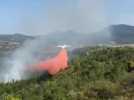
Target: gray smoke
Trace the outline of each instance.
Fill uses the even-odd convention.
[[[50,48],[50,51],[48,51],[48,48],[46,42],[43,38],[40,37],[33,40],[27,41],[23,44],[23,46],[15,50],[11,56],[5,59],[4,63],[4,67],[5,65],[6,67],[2,69],[4,73],[3,73],[4,75],[0,77],[1,78],[0,80],[5,82],[9,82],[13,80],[17,80],[26,79],[30,77],[29,75],[28,77],[31,68],[32,68],[31,65],[33,65],[37,63],[38,62],[43,59],[43,60],[53,56],[55,55],[58,49],[54,49],[56,50],[52,51],[53,47]],[[49,55],[47,54],[51,53],[51,55]],[[54,47],[56,48],[56,46]],[[28,69],[29,71],[27,71]],[[29,73],[26,73],[27,72]]]
[[[40,18],[32,16],[29,17],[27,16],[21,18],[20,21],[18,28],[19,32],[29,33],[33,33],[35,35],[41,35],[48,34],[52,32],[62,31],[66,31],[70,30],[81,33],[81,34],[86,33],[90,34],[92,33],[100,30],[107,26],[108,26],[105,15],[104,9],[104,5],[105,5],[103,0],[77,0],[77,4],[76,5],[72,5],[74,6],[73,9],[68,7],[62,7],[61,9],[57,8],[50,7],[49,6],[48,11],[50,13],[44,14],[43,13],[46,13],[42,10],[46,8],[41,8],[43,9],[39,12],[42,12],[42,15]],[[15,51],[12,55],[12,56],[7,59],[5,63],[6,67],[3,70],[4,73],[2,78],[5,82],[13,80],[18,80],[25,79],[28,77],[26,73],[25,75],[25,70],[29,67],[28,65],[38,62],[42,57],[41,57],[41,53],[39,57],[37,53],[46,52],[45,47],[47,47],[47,41],[44,40],[40,38],[35,40],[30,41],[26,41],[23,46],[16,50]],[[44,18],[47,18],[46,22],[45,20],[44,22]],[[46,57],[45,54],[42,54],[45,58]],[[55,47],[53,46],[53,48],[57,48]]]
[[[41,2],[43,3],[40,5],[42,8],[39,12],[39,16],[31,16],[30,14],[26,14],[22,12],[21,19],[20,17],[20,22],[18,26],[19,29],[17,30],[20,32],[26,33],[30,33],[35,35],[42,34],[42,35],[57,31],[66,31],[71,30],[76,32],[85,33],[91,33],[100,30],[108,25],[106,18],[105,9],[105,4],[104,0],[76,0],[76,2],[74,5],[73,1],[69,0],[70,3],[65,6],[61,5],[54,4],[52,3],[53,6],[49,5],[49,7],[47,7],[43,5],[45,2]]]

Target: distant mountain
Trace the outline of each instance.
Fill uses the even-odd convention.
[[[86,46],[94,45],[99,44],[111,43],[111,41],[112,41],[118,44],[130,43],[134,43],[134,26],[127,25],[123,24],[120,24],[116,25],[112,25],[98,32],[94,33],[90,34],[92,33],[87,34],[75,32],[73,31],[59,32],[46,35],[45,39],[48,41],[52,41],[50,42],[55,43],[61,44],[64,43],[72,45],[77,47]]]
[[[19,33],[15,34],[4,34],[6,35],[2,34],[0,36],[0,50],[5,51],[10,50],[10,51],[15,49],[21,46],[23,46],[21,45],[25,42],[24,41],[32,39],[34,39],[34,37],[33,36],[29,36],[21,34],[17,34]]]
[[[109,27],[111,34],[112,41],[116,42],[117,43],[122,43],[120,44],[125,43],[134,43],[134,26],[127,25],[123,24],[118,24],[120,25],[113,25]]]
[[[101,34],[103,34],[103,32],[99,32],[99,35],[98,33],[92,34],[88,33],[90,34],[79,33],[74,31],[66,31],[64,32],[56,32],[45,35],[35,36],[29,36],[17,33],[18,34],[5,35],[1,34],[3,35],[0,35],[0,42],[3,41],[13,42],[17,42],[21,43],[25,41],[26,40],[32,39],[36,39],[40,38],[40,39],[44,40],[45,43],[43,44],[49,44],[47,45],[51,44],[55,45],[62,44],[69,44],[75,46],[91,45],[100,43],[104,43],[104,42],[108,41],[106,36]]]
[[[46,41],[46,43],[55,45],[62,44],[68,44],[73,46],[74,47],[78,47],[89,46],[94,45],[100,43],[105,43],[109,41],[109,37],[107,35],[103,34],[105,32],[103,31],[104,32],[95,33],[91,34],[91,33],[88,34],[80,33],[73,31],[67,31],[65,32],[61,32],[51,33],[44,36],[39,36],[42,38]]]
[[[34,37],[33,36],[29,36],[17,33],[15,34],[4,34],[6,35],[2,34],[0,36],[0,41],[14,42],[17,42],[21,43],[25,41],[26,40],[33,39]]]
[[[1,42],[3,46],[3,40],[5,46],[5,42],[13,42],[22,43],[27,40],[33,39],[37,39],[39,38],[43,40],[42,46],[53,46],[61,44],[65,44],[72,45],[72,47],[77,48],[81,47],[94,45],[98,44],[102,44],[109,43],[112,41],[116,43],[121,43],[119,44],[126,43],[134,43],[134,26],[127,25],[121,24],[118,25],[112,25],[99,32],[86,34],[73,31],[57,32],[52,33],[44,35],[38,36],[29,36],[17,33],[18,34],[4,35],[0,35],[0,44]],[[110,31],[110,32],[108,31],[109,29]]]

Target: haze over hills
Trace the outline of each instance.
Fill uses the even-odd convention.
[[[51,33],[46,35],[34,36],[29,36],[21,34],[5,35],[0,35],[0,46],[1,44],[5,46],[6,45],[11,44],[15,45],[15,44],[19,45],[17,44],[22,44],[23,42],[27,40],[36,39],[40,41],[40,40],[45,43],[42,44],[45,46],[50,46],[62,44],[67,44],[72,45],[75,49],[75,47],[79,47],[83,46],[92,45],[100,43],[105,43],[109,41],[109,38],[105,36],[95,34],[85,34],[79,33],[72,31],[67,31],[65,32],[59,32]]]
[[[118,24],[120,25],[112,25],[99,32],[91,34],[87,34],[75,32],[74,31],[58,32],[52,33],[42,36],[29,36],[22,34],[16,33],[18,34],[8,35],[0,35],[0,45],[3,44],[8,44],[22,43],[27,40],[34,39],[35,39],[39,38],[44,40],[44,45],[52,45],[65,44],[69,44],[77,47],[93,45],[106,43],[110,43],[112,41],[116,43],[122,44],[125,43],[134,43],[134,26],[127,25],[123,24]],[[109,30],[110,30],[110,32],[106,31]],[[7,43],[8,42],[10,43]]]
[[[25,42],[23,41],[34,39],[34,37],[33,36],[29,36],[17,33],[15,34],[8,34],[4,35],[6,34],[1,34],[0,37],[0,49],[5,50],[9,50],[17,48],[15,47],[19,47]]]
[[[15,42],[20,42],[20,43],[25,41],[26,40],[33,39],[35,37],[31,36],[25,35],[18,33],[14,33],[16,34],[8,34],[4,35],[6,34],[1,34],[0,37],[0,41],[4,41]]]
[[[58,43],[60,44],[65,43],[73,45],[85,45],[87,46],[99,44],[107,43],[109,44],[112,40],[115,43],[119,44],[130,43],[134,43],[134,26],[127,25],[123,24],[120,24],[116,25],[112,25],[108,27],[101,31],[91,34],[78,33],[73,31],[59,32],[54,33],[50,34],[49,34],[44,37],[46,40],[47,41],[54,43]]]
[[[47,36],[41,37],[43,38],[48,42],[51,44],[52,43],[53,45],[53,43],[57,45],[60,44],[69,44],[76,47],[84,46],[89,45],[94,45],[100,43],[105,43],[109,41],[109,37],[105,35],[100,34],[102,33],[101,31],[98,35],[98,33],[89,34],[79,33],[72,31],[67,31],[65,32],[58,32],[46,35]]]

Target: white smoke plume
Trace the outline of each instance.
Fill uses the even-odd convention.
[[[70,8],[68,7],[62,7],[61,9],[57,8],[57,9],[53,7],[50,7],[49,6],[48,11],[50,13],[44,14],[43,13],[46,13],[42,10],[46,8],[44,8],[39,12],[43,12],[42,13],[42,16],[38,18],[37,16],[36,18],[33,16],[28,17],[26,16],[21,18],[18,27],[18,31],[21,32],[28,33],[32,33],[35,35],[40,35],[48,34],[52,32],[61,31],[66,31],[71,30],[76,32],[85,33],[90,33],[95,32],[102,29],[108,25],[106,21],[106,18],[104,10],[104,5],[105,5],[103,0],[75,0],[78,2],[74,5],[73,6],[75,7],[70,6]],[[38,40],[29,41],[25,42],[23,46],[16,50],[15,51],[11,57],[9,57],[8,61],[5,62],[7,67],[6,68],[4,72],[3,79],[5,82],[13,80],[19,80],[27,78],[26,74],[24,73],[25,69],[27,69],[28,66],[26,65],[30,64],[35,63],[39,61],[40,57],[36,56],[37,52],[45,52],[44,47],[45,46],[47,45],[46,41],[45,41],[41,39],[36,39]],[[42,19],[44,18],[47,18],[47,20]],[[70,0],[70,4],[71,6],[71,2]]]
[[[30,71],[31,69],[31,65],[37,64],[36,63],[43,58],[44,59],[48,58],[48,55],[44,54],[49,51],[46,49],[47,45],[45,42],[46,41],[42,38],[38,38],[33,40],[27,41],[25,42],[23,46],[15,50],[13,54],[8,58],[5,59],[4,66],[5,66],[7,67],[3,69],[4,73],[3,77],[0,79],[5,82],[9,82],[13,80],[17,80],[26,79],[31,76],[26,76],[31,74],[29,74]],[[51,52],[50,50],[49,52]],[[27,73],[25,72],[29,72]]]

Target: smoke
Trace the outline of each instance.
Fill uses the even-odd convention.
[[[87,43],[92,45],[92,44],[102,40],[109,40],[110,38],[110,33],[108,29],[105,28],[109,26],[109,23],[107,23],[107,20],[105,12],[105,0],[74,0],[78,2],[75,4],[71,3],[71,1],[70,0],[70,5],[63,7],[59,5],[58,6],[60,7],[49,7],[48,9],[47,20],[44,24],[42,21],[41,26],[40,28],[39,28],[41,32],[40,33],[48,34],[58,32],[64,32],[62,33],[69,31],[67,30],[71,30],[73,34],[73,32],[79,33],[84,35],[87,34],[91,37],[86,41]],[[74,42],[76,38],[77,40],[77,36],[73,35],[71,36],[74,36]],[[70,39],[66,37],[64,41]],[[68,32],[67,34],[71,34],[71,31],[70,33]],[[89,41],[91,41],[91,43],[88,42]],[[102,30],[105,29],[105,31]],[[41,28],[42,27],[44,28]]]
[[[29,74],[30,76],[30,70],[32,73],[31,67],[32,69],[31,65],[33,65],[37,63],[42,59],[46,59],[53,55],[58,51],[56,49],[54,53],[53,51],[50,50],[49,52],[47,48],[48,48],[48,47],[44,39],[40,37],[33,40],[27,41],[23,44],[23,46],[15,50],[11,56],[7,58],[5,58],[4,62],[4,66],[2,70],[3,74],[1,75],[0,80],[5,82],[9,82],[13,80],[19,80],[26,79],[30,77]],[[52,54],[48,56],[47,54],[48,54],[50,53]],[[51,47],[50,49],[52,49]]]
[[[24,72],[27,66],[28,68],[28,65],[27,64],[31,62],[32,60],[33,62],[35,58],[34,55],[32,55],[35,49],[34,50],[34,45],[32,45],[33,42],[34,44],[34,40],[32,43],[31,42],[27,42],[24,44],[25,45],[14,51],[14,52],[10,57],[6,59],[4,63],[5,65],[5,66],[9,67],[5,70],[5,74],[3,79],[5,83],[6,82],[14,80],[20,80],[24,78],[25,78]]]
[[[66,31],[70,30],[81,33],[92,33],[100,30],[109,25],[107,24],[106,19],[104,8],[104,4],[105,5],[103,0],[75,0],[78,1],[74,4],[71,4],[73,0],[71,0],[69,5],[66,7],[65,7],[58,5],[54,7],[51,6],[47,8],[47,12],[44,12],[45,8],[43,7],[40,12],[41,12],[40,16],[35,16],[37,17],[31,16],[22,16],[20,20],[20,22],[17,28],[19,32],[28,33],[34,33],[32,34],[37,35],[42,34],[40,35],[48,34],[52,32],[62,31]],[[5,82],[13,80],[17,80],[26,79],[29,77],[25,72],[30,66],[27,66],[36,63],[42,58],[41,54],[42,55],[47,58],[46,54],[43,53],[48,51],[44,48],[48,46],[47,41],[46,41],[41,38],[38,39],[30,41],[26,41],[23,46],[13,52],[12,56],[5,60],[5,64],[6,68],[3,69],[4,74],[3,74],[1,79],[5,81]]]
[[[42,34],[48,34],[52,32],[59,31],[66,31],[71,30],[76,32],[85,33],[90,33],[95,32],[102,29],[108,25],[106,18],[105,9],[105,4],[104,0],[69,0],[69,1],[64,3],[63,2],[64,1],[59,1],[62,2],[60,5],[59,3],[53,2],[50,3],[49,6],[45,6],[45,3],[47,2],[42,2],[42,4],[40,5],[42,9],[39,10],[36,16],[32,16],[32,13],[30,16],[30,13],[26,14],[22,12],[22,13],[19,25],[19,32],[27,33],[31,33],[35,35]],[[62,4],[63,3],[63,5]]]

